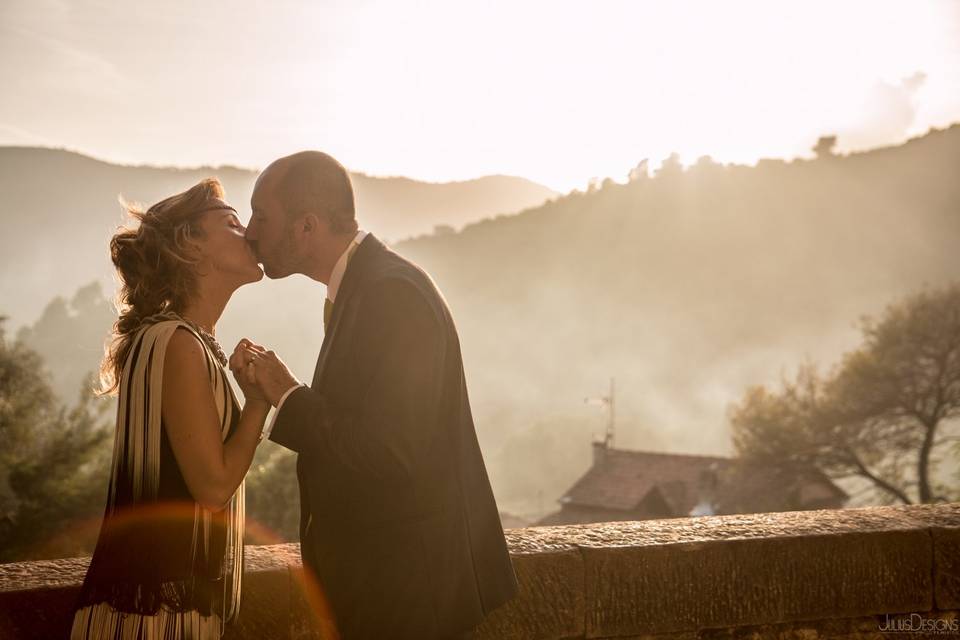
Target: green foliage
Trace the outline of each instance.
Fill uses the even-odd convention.
[[[20,341],[8,342],[0,319],[0,442],[5,443],[0,449],[0,467],[5,467],[36,453],[36,448],[52,418],[54,402],[53,395],[42,372],[42,361],[38,354],[28,348]]]
[[[394,245],[399,252],[425,268],[440,286],[457,323],[477,428],[491,480],[506,511],[527,512],[531,472],[515,459],[541,460],[544,468],[565,463],[541,456],[543,442],[521,436],[546,416],[570,413],[582,397],[615,376],[619,382],[618,417],[656,433],[665,451],[726,452],[729,438],[722,414],[728,400],[807,350],[820,362],[834,362],[848,338],[849,319],[925,282],[938,283],[960,272],[957,163],[960,129],[959,125],[890,148],[818,159],[762,160],[754,167],[700,162],[684,169],[668,162],[666,172],[640,162],[629,184],[602,184],[593,192],[560,196],[546,205]],[[105,253],[110,233],[120,220],[116,190],[147,203],[203,178],[207,173],[116,168],[73,156],[38,151],[11,158],[3,201],[12,224],[0,245],[11,267],[0,278],[12,316],[32,322],[52,291],[65,292],[96,277],[107,283],[112,273]],[[217,328],[218,338],[228,350],[243,336],[273,348],[302,380],[311,380],[322,337],[323,287],[302,277],[244,286],[233,296]],[[437,223],[459,227],[482,216],[455,193],[431,198],[421,191],[376,196],[357,184],[360,223],[381,237],[402,238],[418,231],[394,232],[400,220],[413,221],[423,233]],[[85,372],[96,366],[110,318],[91,323],[99,332],[79,352],[57,354],[55,373],[75,359]],[[553,433],[557,451],[589,450],[590,418],[584,416],[582,428]],[[232,202],[247,202],[254,173],[218,172]],[[540,487],[550,503],[570,484],[557,473]],[[423,214],[431,201],[457,212],[457,217],[439,219]],[[517,211],[519,199],[511,198],[483,213]],[[621,431],[643,448],[640,430]],[[79,377],[60,396],[72,401]],[[52,269],[44,255],[71,269]]]
[[[96,384],[91,370],[99,358],[99,345],[114,318],[98,284],[81,287],[69,302],[59,297],[51,301],[37,323],[19,331],[15,340],[6,340],[0,320],[0,440],[4,445],[0,450],[0,561],[81,555],[91,553],[105,503],[112,450],[115,399],[96,398],[91,391]],[[248,543],[261,543],[298,540],[299,499],[293,454],[269,441],[262,444],[247,479]],[[64,392],[56,387],[80,389],[78,401],[70,408],[60,399]],[[58,363],[53,376],[44,367],[45,359]]]
[[[857,477],[870,483],[875,503],[925,503],[960,499],[960,484],[937,479],[938,464],[944,462],[948,443],[956,442],[960,412],[960,282],[934,291],[924,290],[887,307],[881,320],[862,317],[863,346],[846,354],[830,374],[821,377],[813,365],[802,366],[795,381],[783,380],[780,393],[753,386],[730,412],[735,447],[743,458],[773,462],[792,462],[816,467],[834,478]]]
[[[113,405],[109,400],[95,398],[88,392],[81,392],[79,402],[70,410],[55,401],[38,355],[18,340],[11,344],[0,332],[0,435],[4,443],[0,466],[0,561],[76,555],[88,552],[96,532],[95,516],[102,514],[109,471],[109,421],[105,418]]]
[[[296,455],[271,441],[265,441],[260,446],[246,478],[247,520],[247,544],[264,544],[285,541],[297,541],[299,537],[299,487],[296,475]]]

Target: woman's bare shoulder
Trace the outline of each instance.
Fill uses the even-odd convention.
[[[201,374],[205,377],[207,358],[205,348],[199,337],[190,329],[183,325],[176,328],[170,338],[166,348],[165,357],[164,378],[176,377],[183,375],[190,377]]]

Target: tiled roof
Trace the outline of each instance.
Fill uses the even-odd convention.
[[[714,456],[606,449],[598,460],[571,488],[560,502],[599,508],[633,510],[655,487],[677,516],[687,515],[700,499],[701,474],[711,470],[716,473],[718,481],[713,501],[722,512],[735,512],[743,509],[760,511],[767,506],[778,511],[790,486],[800,486],[801,496],[841,497],[846,495],[824,476],[815,472],[799,474],[772,467],[741,467],[734,459]]]
[[[633,509],[656,485],[663,485],[664,498],[670,501],[677,501],[677,507],[696,497],[683,495],[689,492],[682,488],[692,481],[694,490],[701,470],[708,468],[711,464],[722,465],[730,464],[728,459],[714,456],[685,455],[613,449],[607,449],[601,462],[596,463],[572,486],[562,501],[598,507],[621,509]]]
[[[780,511],[790,506],[809,504],[814,497],[837,497],[845,494],[824,476],[813,472],[801,473],[782,466],[763,466],[755,465],[745,466],[731,465],[727,468],[719,488],[716,500],[719,512],[726,513]]]

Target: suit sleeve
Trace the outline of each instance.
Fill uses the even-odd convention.
[[[442,322],[418,287],[405,279],[392,278],[378,283],[363,295],[351,347],[361,387],[361,405],[353,414],[340,410],[323,394],[306,386],[292,392],[278,414],[270,439],[298,453],[307,454],[319,463],[334,462],[358,474],[383,478],[409,478],[429,448],[430,441],[437,435],[446,341]]]

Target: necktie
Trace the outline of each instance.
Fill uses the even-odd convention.
[[[324,309],[323,314],[324,330],[326,334],[332,316],[332,312],[334,303],[329,298],[325,298]],[[353,254],[360,245],[357,243],[352,243],[350,247],[348,248],[344,270],[344,272]]]
[[[332,301],[328,298],[325,299],[323,314],[324,331],[326,332],[332,315],[332,311],[333,305]]]

